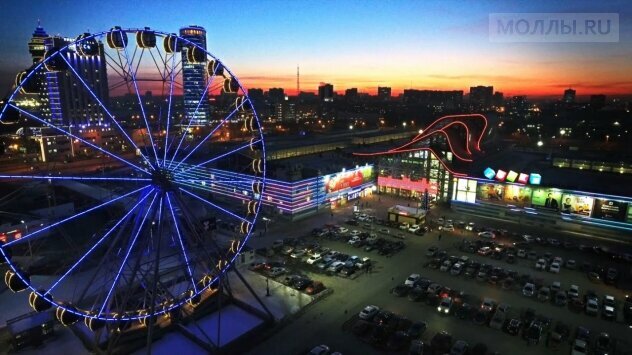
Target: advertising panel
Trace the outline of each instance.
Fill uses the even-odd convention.
[[[328,194],[340,191],[349,188],[356,187],[371,181],[373,173],[373,166],[364,166],[354,169],[334,174],[323,176],[323,184],[325,189],[325,193]]]
[[[413,181],[406,177],[399,179],[388,177],[378,176],[378,186],[381,186],[419,192],[420,193],[424,193],[427,189],[429,194],[433,195],[437,194],[438,189],[437,182],[429,181],[425,178],[415,181]]]
[[[532,191],[530,187],[521,186],[515,185],[509,185],[505,187],[504,196],[504,201],[514,204],[525,205],[531,205],[531,195]]]
[[[620,201],[603,199],[595,199],[592,213],[592,217],[602,219],[619,221],[623,222],[626,218],[628,203]]]
[[[562,199],[561,207],[560,208],[562,213],[576,214],[586,216],[590,216],[593,204],[593,198],[587,196],[571,194],[563,194]]]
[[[531,203],[535,206],[539,207],[543,207],[557,210],[559,209],[562,201],[562,193],[560,190],[554,189],[538,188],[533,190],[532,199]]]
[[[479,200],[495,202],[503,201],[504,189],[505,189],[504,185],[500,184],[490,183],[481,183],[477,185],[476,194],[476,198]]]

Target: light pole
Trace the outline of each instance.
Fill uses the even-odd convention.
[[[19,221],[24,225],[25,229],[26,236],[28,236],[28,226],[24,220]],[[28,241],[27,239],[29,251],[29,254],[32,258],[32,249],[30,241],[30,238]]]
[[[266,277],[266,297],[269,297],[270,295],[269,283],[269,279],[270,278]]]

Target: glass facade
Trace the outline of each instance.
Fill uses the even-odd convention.
[[[202,63],[190,63],[187,58],[186,51],[188,50],[186,46],[183,46],[182,53],[183,96],[184,103],[185,123],[191,121],[191,126],[199,126],[208,124],[210,116],[210,107],[208,99],[208,94],[202,99],[207,86],[206,61]],[[198,26],[191,26],[180,29],[180,36],[206,49],[206,30]]]

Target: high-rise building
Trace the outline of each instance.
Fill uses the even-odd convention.
[[[563,102],[567,104],[571,104],[575,102],[576,94],[576,90],[569,88],[564,91],[563,100]]]
[[[268,91],[268,98],[271,104],[276,104],[285,101],[285,96],[284,89],[282,88],[270,88]]]
[[[48,103],[48,92],[46,89],[46,69],[42,66],[32,75],[31,79],[36,92],[33,96],[38,96],[35,99],[37,103],[37,108],[38,112],[44,119],[49,120],[51,115],[50,106]],[[46,51],[45,45],[45,41],[49,36],[38,21],[38,25],[32,35],[32,37],[28,44],[30,54],[31,54],[33,64],[33,68],[43,59]]]
[[[493,96],[492,103],[493,106],[495,107],[499,107],[503,106],[504,102],[504,94],[501,92],[496,91]]]
[[[493,90],[493,86],[476,86],[474,87],[470,87],[470,91],[469,98],[470,104],[474,110],[485,110],[490,108],[492,104]]]
[[[380,100],[386,101],[390,100],[391,96],[391,87],[378,87],[377,91],[377,95]]]
[[[45,71],[46,85],[46,93],[51,114],[46,118],[49,122],[60,125],[76,125],[81,124],[92,125],[100,123],[104,120],[104,113],[91,94],[90,89],[106,107],[109,102],[109,94],[107,72],[103,43],[95,43],[100,49],[93,55],[81,55],[70,47],[64,54],[66,59],[73,70]],[[65,47],[75,39],[55,36],[46,38],[44,42],[46,51]],[[89,86],[89,91],[76,76],[75,72],[79,74],[85,83]]]
[[[349,100],[350,99],[356,99],[358,96],[358,89],[356,88],[350,88],[345,90],[345,99]]]
[[[591,95],[590,98],[590,107],[593,109],[598,110],[606,106],[606,95],[601,94],[597,94],[595,95]]]
[[[333,85],[328,83],[323,83],[325,84],[321,84],[318,88],[319,97],[321,101],[330,102],[334,101],[333,100],[334,94],[334,90]]]
[[[526,96],[513,96],[508,103],[508,107],[506,111],[510,118],[519,119],[525,119],[529,118],[529,104]]]
[[[403,101],[408,104],[417,104],[440,107],[451,109],[459,108],[461,106],[463,99],[463,90],[455,91],[425,90],[411,89],[405,89],[403,95]]]
[[[186,53],[189,50],[185,44],[182,49],[182,64],[183,86],[184,112],[186,118],[184,122],[191,120],[191,125],[200,126],[208,124],[210,117],[210,108],[208,95],[204,95],[207,84],[206,61],[193,63],[189,62]],[[206,50],[206,31],[202,26],[192,25],[180,29],[180,36]]]

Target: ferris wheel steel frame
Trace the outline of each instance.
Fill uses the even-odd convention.
[[[46,127],[50,127],[60,133],[83,144],[119,161],[146,177],[112,177],[17,175],[0,174],[0,179],[12,181],[51,180],[148,183],[142,187],[113,198],[25,235],[20,238],[0,245],[0,252],[12,271],[26,286],[33,293],[52,306],[81,318],[107,322],[144,321],[171,312],[197,297],[204,291],[217,284],[233,264],[250,238],[262,205],[261,200],[266,183],[265,143],[259,118],[251,101],[239,80],[221,61],[199,45],[185,38],[176,35],[175,43],[187,48],[196,48],[202,51],[207,59],[211,56],[217,65],[197,105],[196,113],[207,96],[218,68],[228,73],[228,77],[236,82],[243,99],[235,103],[235,108],[226,116],[182,158],[178,157],[183,142],[195,116],[191,116],[176,148],[169,159],[169,152],[178,134],[170,138],[173,94],[176,80],[176,53],[185,54],[181,51],[172,53],[170,67],[166,65],[167,54],[164,58],[165,67],[162,75],[170,77],[170,83],[164,145],[164,153],[160,159],[138,88],[138,67],[134,70],[133,66],[134,57],[130,59],[127,46],[132,42],[123,39],[124,35],[149,29],[114,29],[82,37],[54,51],[34,67],[23,79],[11,94],[0,112],[0,122],[5,116],[6,110],[10,108]],[[108,313],[105,309],[122,275],[133,248],[138,241],[149,216],[158,213],[161,228],[165,227],[162,222],[169,220],[176,232],[178,248],[182,252],[186,274],[190,277],[193,290],[187,297],[181,297],[169,305],[160,308],[152,302],[152,312]],[[135,150],[147,167],[124,158],[87,140],[32,113],[14,104],[14,98],[37,71],[47,69],[47,63],[60,56],[68,69],[95,101],[98,106],[112,122],[125,139]],[[29,277],[25,277],[22,270],[11,260],[12,256],[5,249],[13,245],[26,242],[46,231],[137,194],[140,194],[134,205],[120,218],[60,277],[53,282],[51,286],[43,290],[33,285]],[[128,134],[92,88],[65,57],[65,53],[74,45],[104,38],[115,31],[125,43],[123,50],[115,49],[125,57],[127,65],[122,70],[124,78],[129,76],[134,87],[149,140],[152,149],[141,149]],[[250,218],[240,216],[180,186],[164,190],[154,185],[157,173],[165,170],[173,175],[172,181],[175,187],[185,180],[177,178],[189,170],[209,164],[259,144],[261,150],[259,162],[260,176],[253,174],[253,180],[261,184],[259,194],[253,193],[256,206]],[[195,282],[181,229],[172,199],[181,205],[177,193],[183,193],[202,202],[220,212],[246,223],[246,232],[235,248],[231,245],[230,259],[219,261],[219,270],[206,285]],[[132,214],[143,214],[143,208],[151,200],[145,209],[143,217],[131,240],[119,269],[99,311],[77,309],[53,298],[51,293],[122,225],[131,221]],[[203,145],[208,143],[212,135],[247,104],[251,107],[249,112],[256,123],[255,137],[248,143],[180,171],[176,170]],[[157,37],[167,38],[175,35],[170,33],[151,30]],[[156,200],[159,206],[157,210],[152,209]],[[154,161],[149,155],[153,152]]]

